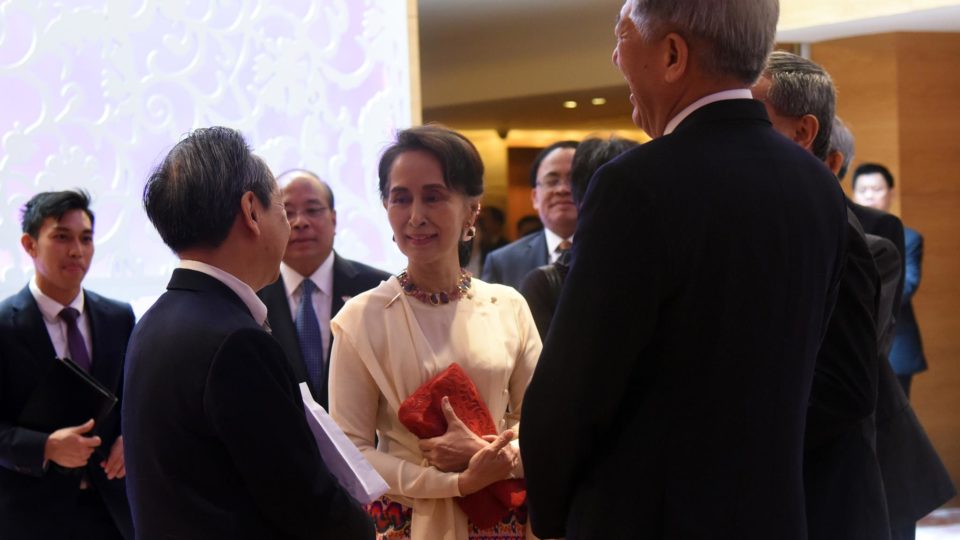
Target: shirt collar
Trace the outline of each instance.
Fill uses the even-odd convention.
[[[29,289],[37,304],[45,321],[52,323],[59,321],[59,313],[66,307],[71,307],[77,310],[82,316],[84,312],[84,297],[83,290],[78,294],[68,306],[61,305],[60,303],[46,295],[41,291],[34,275],[29,284]]]
[[[681,122],[698,109],[712,103],[725,100],[746,99],[754,99],[750,89],[738,88],[710,94],[699,99],[689,105],[669,121],[664,131],[663,135],[667,135],[673,132]]]
[[[216,279],[221,282],[233,291],[243,302],[250,312],[257,324],[262,325],[265,323],[267,316],[267,309],[265,305],[259,298],[250,286],[233,275],[217,267],[198,261],[184,259],[180,261],[179,268],[200,272]]]
[[[552,231],[544,227],[544,229],[547,245],[548,254],[554,253],[561,242],[565,240],[572,242],[573,236],[566,239],[558,235]]]
[[[326,259],[310,276],[303,276],[298,272],[284,263],[281,263],[280,274],[287,292],[288,296],[293,295],[297,290],[304,279],[308,277],[317,287],[322,292],[327,296],[332,297],[333,273],[333,268],[335,253],[331,251],[330,255]]]

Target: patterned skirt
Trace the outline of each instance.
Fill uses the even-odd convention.
[[[409,540],[411,533],[412,509],[384,496],[364,507],[373,519],[375,527],[377,540]],[[479,529],[469,522],[468,537],[472,540],[524,540],[526,537],[527,509],[523,505],[506,516],[498,523],[488,529]]]

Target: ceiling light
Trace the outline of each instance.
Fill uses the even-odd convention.
[[[591,100],[592,105],[596,106],[600,106],[606,104],[606,99],[602,97],[596,97]]]
[[[568,100],[568,101],[563,102],[563,107],[568,109],[572,109],[577,108],[578,104],[577,102],[572,100]]]

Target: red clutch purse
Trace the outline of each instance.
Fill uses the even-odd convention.
[[[472,431],[479,436],[498,434],[493,419],[470,377],[455,363],[423,384],[401,404],[398,413],[399,421],[420,439],[440,436],[446,432],[447,424],[442,411],[441,400],[446,396],[458,418]],[[526,496],[524,479],[512,479],[499,481],[475,493],[455,499],[475,527],[482,529],[491,527],[507,516],[510,511],[523,505]]]

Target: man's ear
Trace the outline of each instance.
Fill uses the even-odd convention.
[[[686,74],[689,63],[689,48],[687,42],[683,37],[676,33],[672,32],[663,37],[664,55],[664,82],[673,83],[679,80]]]
[[[793,140],[805,149],[812,151],[812,145],[819,131],[819,123],[816,117],[811,114],[805,114],[795,123]]]
[[[241,196],[240,212],[238,218],[242,224],[248,231],[257,236],[260,234],[260,221],[263,217],[263,211],[257,203],[256,195],[251,191],[247,191]]]
[[[24,233],[21,237],[21,244],[25,252],[33,258],[36,258],[37,254],[36,248],[37,240],[31,237],[29,233]]]
[[[533,206],[535,210],[539,211],[539,204],[537,196],[537,189],[539,188],[534,187],[531,191],[531,201]]]
[[[834,150],[828,153],[825,163],[834,175],[839,177],[839,172],[842,166],[845,157],[842,152],[838,150]]]

